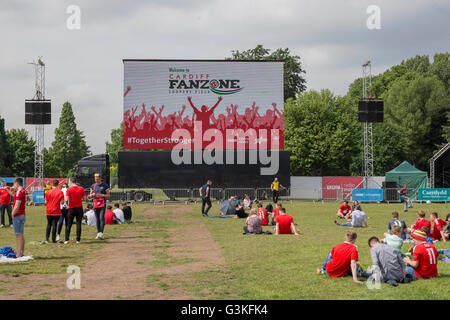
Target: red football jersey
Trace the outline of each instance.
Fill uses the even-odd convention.
[[[48,191],[45,195],[45,199],[47,204],[46,207],[46,215],[49,216],[60,216],[61,214],[61,210],[60,206],[61,202],[64,198],[64,195],[62,191],[56,188]]]
[[[439,218],[438,218],[433,221],[433,226],[432,237],[433,241],[435,240],[439,240],[442,238],[441,234],[441,230],[442,232],[444,226],[448,224],[443,220]]]
[[[78,186],[72,186],[66,190],[66,195],[69,199],[69,209],[80,207],[82,207],[82,200],[85,195],[86,195],[85,191],[82,187]]]
[[[11,203],[11,199],[10,195],[7,190],[11,190],[9,189],[11,188],[6,186],[5,188],[0,187],[0,204],[5,205],[9,205]]]
[[[280,208],[276,207],[273,209],[272,216],[275,220],[278,216],[279,214],[279,209]]]
[[[24,188],[21,188],[21,189],[15,192],[14,197],[13,207],[15,207],[16,203],[16,201],[21,201],[20,205],[17,211],[16,212],[16,216],[23,215],[25,214],[26,198],[26,192]]]
[[[326,266],[326,270],[329,275],[334,278],[337,277],[345,276],[351,264],[351,260],[358,261],[358,255],[357,246],[353,244],[345,242],[346,243],[339,244],[333,247],[331,254],[332,259]]]
[[[267,226],[268,224],[268,214],[267,210],[263,208],[259,208],[257,212],[260,217],[262,220],[262,226]]]
[[[438,273],[437,268],[437,263],[438,253],[434,245],[426,242],[418,245],[414,247],[413,252],[413,261],[419,261],[419,265],[414,269],[414,272],[417,277],[425,279],[429,278],[436,277]]]
[[[351,208],[350,205],[345,206],[343,203],[339,208],[339,209],[342,213],[342,214],[346,215],[351,212]]]
[[[293,217],[289,215],[285,214],[281,215],[278,215],[278,218],[277,216],[276,221],[279,225],[279,234],[291,234],[292,232],[291,227],[291,223],[293,223]]]
[[[424,218],[419,218],[415,223],[413,226],[413,230],[419,229],[423,227],[427,227],[428,228],[428,232],[427,236],[430,237],[431,235],[431,222],[428,220]]]

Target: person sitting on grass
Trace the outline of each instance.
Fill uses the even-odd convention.
[[[132,218],[132,210],[128,203],[127,202],[123,202],[122,205],[122,210],[124,214],[125,221],[128,223],[130,223]]]
[[[277,218],[279,214],[279,210],[282,208],[282,204],[283,203],[279,202],[277,204],[276,202],[276,207],[273,209],[272,214],[272,225],[275,225],[276,223],[276,218]]]
[[[262,226],[267,226],[268,224],[269,219],[269,215],[267,210],[263,208],[263,203],[259,202],[258,205],[257,213],[260,217],[262,221]]]
[[[340,223],[335,220],[334,223],[340,226],[353,227],[363,227],[363,223],[364,224],[366,228],[367,226],[366,214],[362,211],[358,210],[356,210],[352,212],[352,222]]]
[[[262,233],[262,224],[261,226],[262,221],[260,217],[258,216],[256,208],[252,208],[254,209],[251,209],[250,213],[247,219],[246,220],[246,224],[243,229],[244,229],[244,233]]]
[[[351,218],[352,212],[351,208],[348,204],[348,202],[346,199],[341,206],[339,208],[337,213],[337,217],[344,219],[348,219]]]
[[[425,219],[425,215],[426,215],[425,211],[421,210],[418,213],[418,218],[416,221],[411,227],[409,231],[411,233],[423,227],[426,227],[428,230],[427,236],[429,237],[432,235],[428,232],[431,230],[431,223],[429,220]]]
[[[353,203],[351,210],[352,208],[352,212],[356,210],[362,211],[362,210],[361,206],[358,200],[354,200]]]
[[[88,204],[86,213],[84,215],[84,223],[87,225],[91,226],[95,226],[97,225],[95,213],[92,204]]]
[[[112,206],[110,205],[108,205],[105,214],[105,224],[110,225],[114,225],[112,224],[117,223],[117,218],[115,214],[112,210]]]
[[[247,218],[248,216],[248,215],[245,211],[243,207],[238,204],[235,204],[235,214],[234,218]]]
[[[413,261],[408,257],[403,258],[403,261],[408,265],[406,268],[406,274],[411,276],[413,280],[420,279],[426,279],[436,277],[438,274],[437,263],[438,253],[436,249],[433,244],[427,242],[427,233],[419,229],[417,229],[410,234],[415,244],[413,251]]]
[[[384,233],[385,238],[384,238],[383,242],[394,249],[401,251],[401,249],[403,245],[403,241],[404,241],[401,237],[402,227],[401,227],[397,225],[391,228],[390,233]]]
[[[275,233],[276,235],[283,234],[290,234],[299,235],[299,232],[298,232],[294,223],[293,217],[287,214],[286,213],[286,209],[284,208],[279,208],[279,213],[276,219]]]
[[[354,282],[359,283],[364,283],[358,280],[358,249],[355,244],[357,237],[357,233],[349,230],[345,236],[345,242],[334,246],[331,251],[327,256],[323,264],[322,268],[316,270],[318,274],[327,274],[333,278],[340,277],[344,277],[348,275],[352,276]]]
[[[446,241],[446,238],[444,234],[443,227],[448,224],[443,220],[438,217],[438,213],[433,211],[430,215],[430,219],[433,224],[433,230],[431,236],[433,241],[437,241],[441,240]]]
[[[244,210],[247,209],[251,209],[252,205],[252,203],[250,198],[246,193],[243,201]]]
[[[377,237],[374,236],[369,238],[368,243],[372,260],[373,270],[375,281],[385,282],[393,286],[397,286],[399,282],[408,282],[408,280],[405,281],[406,275],[406,265],[401,256],[399,251],[386,244],[382,244]]]
[[[450,240],[450,212],[446,217],[447,227],[444,231],[444,234],[443,235],[446,240]]]
[[[120,208],[119,205],[119,203],[115,203],[113,212],[114,212],[117,219],[120,224],[125,222],[124,213]]]
[[[404,221],[400,219],[399,218],[399,213],[395,211],[393,212],[392,213],[392,220],[389,221],[388,226],[388,231],[390,232],[394,226],[399,226],[401,229],[401,238],[405,241],[407,237],[407,233],[408,229]]]

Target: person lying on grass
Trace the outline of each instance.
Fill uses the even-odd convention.
[[[348,219],[351,218],[352,214],[352,210],[350,206],[349,204],[348,206],[348,201],[345,200],[341,206],[339,208],[337,213],[337,217],[344,219]]]
[[[294,225],[293,217],[287,214],[286,213],[286,209],[284,208],[280,208],[279,213],[276,219],[275,233],[276,235],[281,234],[290,234],[299,235],[300,233],[296,228],[295,223]]]
[[[357,271],[358,267],[357,263],[358,261],[358,249],[355,244],[357,237],[357,233],[349,230],[345,236],[345,242],[334,246],[331,251],[327,256],[323,264],[322,268],[316,270],[318,274],[327,274],[333,278],[340,277],[344,277],[348,275],[352,276],[354,282],[359,283],[364,283],[358,280],[358,275]]]
[[[351,213],[352,220],[351,222],[341,223],[340,223],[335,220],[334,223],[340,226],[353,227],[363,227],[363,223],[364,224],[366,228],[367,226],[366,214],[362,211],[358,210],[356,210]]]
[[[373,236],[369,238],[368,243],[372,260],[373,270],[375,281],[385,282],[393,286],[397,286],[399,282],[406,283],[410,281],[410,277],[406,281],[406,265],[401,256],[400,251],[386,244],[382,244],[377,237]]]
[[[427,233],[421,230],[415,230],[411,235],[414,241],[415,245],[413,249],[413,258],[412,260],[408,257],[403,258],[403,261],[408,265],[406,268],[406,274],[410,275],[413,280],[420,279],[424,279],[436,277],[438,273],[437,265],[438,253],[436,249],[433,244],[427,242]]]
[[[250,213],[247,219],[246,220],[246,224],[243,229],[245,233],[262,233],[262,220],[258,214],[257,215],[257,210],[258,209],[255,208],[251,209]]]
[[[433,224],[433,230],[431,236],[433,241],[438,240],[442,240],[445,242],[446,240],[443,229],[443,227],[448,224],[443,220],[438,217],[438,213],[433,211],[430,215],[430,219]]]

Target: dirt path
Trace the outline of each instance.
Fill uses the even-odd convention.
[[[144,218],[122,232],[120,237],[109,240],[97,255],[88,257],[85,265],[81,270],[81,290],[69,290],[65,284],[70,274],[40,274],[22,275],[18,277],[0,275],[0,283],[5,290],[0,290],[0,299],[187,299],[196,299],[198,295],[186,289],[194,280],[188,275],[192,272],[202,272],[202,270],[216,270],[224,267],[225,261],[218,248],[204,224],[189,214],[194,207],[185,205],[170,208],[171,213],[167,214],[168,206],[151,208],[144,213]]]

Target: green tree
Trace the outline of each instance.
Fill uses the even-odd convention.
[[[110,162],[111,166],[112,166],[117,169],[118,163],[118,152],[122,150],[123,150],[123,122],[121,122],[120,128],[114,129],[112,129],[110,134],[111,142],[106,142],[106,151],[109,155]],[[111,172],[111,177],[115,173],[117,173],[117,170],[113,171],[115,172]]]
[[[29,177],[34,176],[34,161],[35,141],[29,136],[27,130],[23,129],[12,129],[7,131],[7,135],[8,143],[10,148],[11,154],[9,166],[14,176]]]
[[[91,155],[90,149],[85,142],[85,137],[82,131],[78,130],[76,124],[75,117],[73,113],[72,106],[69,102],[65,102],[62,109],[59,121],[59,125],[55,130],[55,136],[50,148],[48,150],[44,150],[44,157],[46,157],[45,174],[48,177],[66,177],[73,174],[74,165],[82,158]]]
[[[243,51],[235,50],[231,51],[233,57],[225,59],[230,60],[256,60],[260,61],[275,60],[284,62],[284,97],[285,101],[290,98],[296,99],[298,94],[306,90],[306,80],[301,74],[305,72],[302,67],[300,56],[296,55],[291,55],[289,48],[282,49],[282,48],[277,49],[271,53],[271,50],[265,48],[261,45],[257,45],[256,48]]]
[[[7,135],[5,129],[5,121],[0,115],[0,176],[7,176],[11,175],[11,171],[8,165],[10,154],[11,154],[9,145],[8,144]]]

